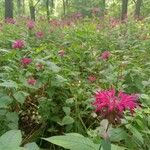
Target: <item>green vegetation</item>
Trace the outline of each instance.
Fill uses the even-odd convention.
[[[63,150],[63,149],[76,150],[149,150],[150,138],[150,55],[150,28],[149,5],[148,0],[143,1],[138,0],[132,1],[124,0],[120,1],[116,0],[108,2],[104,0],[69,0],[43,0],[39,1],[13,0],[0,1],[0,76],[0,150]]]

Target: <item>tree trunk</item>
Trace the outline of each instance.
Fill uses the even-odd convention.
[[[31,19],[35,21],[35,7],[34,6],[30,6],[30,11]]]
[[[122,0],[122,10],[121,19],[122,21],[126,19],[127,15],[128,7],[128,0]]]
[[[17,0],[17,4],[18,14],[19,17],[22,13],[21,10],[23,9],[21,8],[22,6],[21,0]]]
[[[54,4],[54,0],[51,0],[50,6],[51,10],[50,8],[51,13],[53,13]]]
[[[25,0],[22,0],[22,8],[23,10],[22,11],[24,15],[25,13]]]
[[[5,19],[9,18],[13,18],[13,0],[5,0]]]
[[[69,5],[69,1],[67,0],[66,1],[66,13],[68,14]]]
[[[63,0],[63,11],[64,17],[66,14],[66,4],[65,0]]]
[[[101,13],[100,11],[100,16],[104,18],[105,12],[105,10],[106,0],[101,0],[100,5],[100,9]]]
[[[137,0],[136,2],[135,11],[135,15],[134,13],[135,18],[139,19],[140,15],[141,6],[142,4],[142,0]]]
[[[30,14],[31,19],[35,21],[35,7],[33,3],[33,0],[29,0],[29,4]]]
[[[46,3],[46,9],[48,22],[50,19],[50,14],[49,3],[50,5],[49,0],[47,0]]]

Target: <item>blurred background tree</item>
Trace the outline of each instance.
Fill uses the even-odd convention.
[[[96,10],[99,14],[102,18],[105,14],[109,14],[109,16],[114,17],[121,18],[123,21],[126,17],[126,15],[132,16],[136,18],[140,18],[141,16],[146,17],[149,15],[149,9],[150,5],[149,0],[143,0],[145,1],[139,0],[88,0],[4,0],[0,0],[0,18],[14,18],[22,16],[28,16],[35,21],[36,17],[43,16],[47,17],[47,19],[65,16],[72,13],[76,12],[80,12],[84,15],[91,16],[91,12],[96,12]]]

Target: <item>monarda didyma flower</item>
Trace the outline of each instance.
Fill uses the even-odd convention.
[[[32,59],[30,58],[25,57],[27,58],[22,58],[21,61],[22,65],[27,66],[25,65],[29,65],[32,61]]]
[[[14,49],[20,49],[24,48],[25,44],[25,42],[24,41],[19,39],[20,40],[15,40],[17,41],[13,42],[12,47]]]
[[[125,110],[129,110],[132,114],[134,111],[134,110],[138,105],[137,101],[138,99],[137,95],[133,94],[132,95],[126,94],[120,91],[117,95],[116,92],[113,88],[112,90],[108,90],[98,91],[95,95],[95,102],[94,100],[93,105],[96,109],[96,112],[100,115],[102,119],[106,119],[111,123],[113,124],[120,123],[121,119],[122,117],[123,119],[123,113]]]
[[[27,26],[29,30],[32,30],[35,26],[35,22],[33,20],[29,20],[27,23]]]
[[[35,85],[37,81],[33,78],[29,78],[27,81],[28,84],[31,85]]]
[[[105,61],[107,61],[109,58],[111,54],[109,51],[104,51],[101,55],[101,59]]]
[[[44,32],[40,31],[36,33],[36,37],[39,39],[40,39],[44,37]]]

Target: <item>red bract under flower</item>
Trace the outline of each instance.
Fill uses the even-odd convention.
[[[24,48],[25,44],[26,43],[22,40],[17,40],[12,44],[12,48],[15,49],[20,49]]]
[[[44,64],[39,63],[39,64],[36,65],[37,69],[41,70],[42,69],[44,68]]]
[[[27,23],[27,26],[29,30],[32,30],[35,26],[35,22],[33,20],[29,20]]]
[[[26,66],[27,65],[31,63],[32,61],[32,59],[30,58],[23,58],[21,61],[22,65]]]
[[[111,54],[109,51],[104,51],[101,55],[102,60],[107,61],[109,58]]]
[[[57,53],[62,57],[65,55],[65,51],[63,50],[61,50]]]
[[[33,78],[29,78],[27,81],[28,84],[31,85],[35,85],[37,81]]]
[[[89,77],[88,75],[88,79],[91,83],[92,82],[96,81],[96,77],[94,75],[90,75]]]
[[[36,33],[36,37],[39,39],[40,39],[44,37],[44,32],[40,31]]]
[[[108,119],[109,122],[113,124],[118,123],[119,123],[121,118],[123,118],[123,112],[126,110],[130,110],[131,113],[133,113],[135,108],[138,106],[137,101],[138,98],[137,95],[131,94],[133,95],[126,94],[122,92],[119,92],[116,96],[116,92],[113,88],[112,90],[98,91],[95,95],[95,103],[94,101],[93,106],[95,106],[96,110],[96,112],[100,114],[103,120],[104,119]]]

